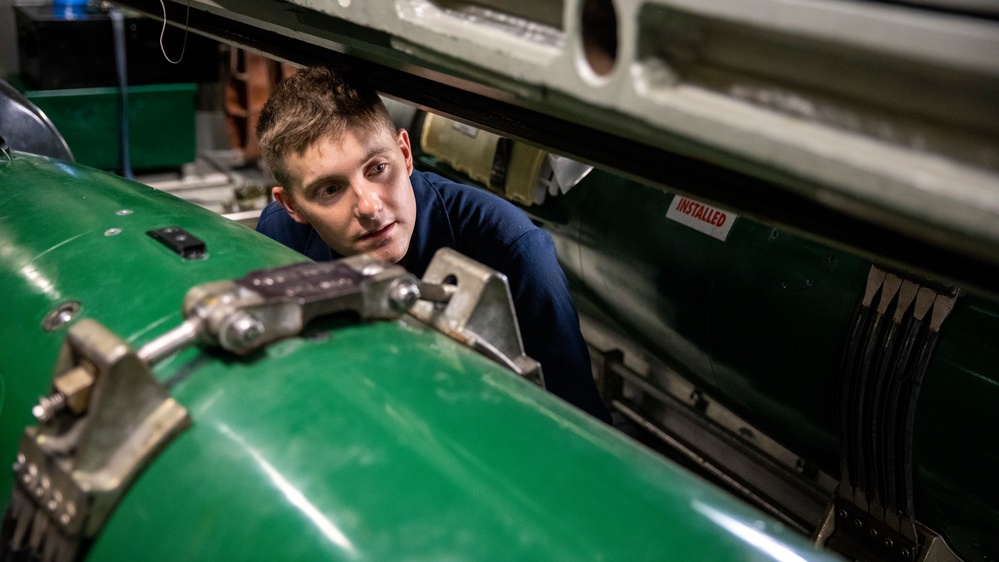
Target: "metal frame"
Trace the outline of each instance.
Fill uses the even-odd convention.
[[[846,246],[888,266],[911,270],[993,295],[999,294],[999,177],[993,168],[949,159],[946,154],[915,150],[817,119],[773,129],[790,118],[777,107],[760,107],[759,96],[735,93],[721,101],[700,90],[686,101],[718,116],[702,115],[694,126],[672,105],[693,83],[656,85],[649,52],[631,43],[640,41],[642,26],[656,26],[657,17],[640,9],[680,11],[693,21],[679,32],[719,26],[741,33],[748,46],[758,30],[780,31],[785,41],[819,52],[817,62],[833,64],[840,47],[851,52],[848,62],[870,57],[879,65],[928,68],[904,75],[909,83],[922,77],[933,80],[930,90],[957,75],[959,84],[979,84],[973,95],[987,100],[999,71],[984,53],[999,43],[999,27],[993,21],[934,11],[872,3],[854,13],[842,2],[804,2],[794,10],[763,0],[742,8],[730,2],[714,2],[698,7],[685,2],[614,1],[623,40],[615,71],[595,78],[577,69],[583,32],[575,21],[583,3],[569,0],[561,4],[564,18],[561,40],[502,37],[519,46],[511,60],[484,55],[473,37],[494,25],[443,12],[442,4],[422,0],[399,0],[363,10],[349,2],[310,2],[307,7],[271,0],[224,2],[190,0],[190,29],[301,65],[325,63],[360,65],[378,90],[427,109],[611,169],[652,184],[683,193],[823,241]],[[126,0],[120,3],[162,18],[158,1]],[[183,24],[187,2],[170,2],[169,23]],[[904,98],[887,90],[890,76],[880,83],[876,100]],[[657,91],[634,103],[642,82]],[[924,99],[917,113],[947,98]],[[853,28],[867,25],[879,32],[862,35]],[[908,122],[892,117],[882,124],[903,126]],[[982,150],[994,151],[994,141],[983,141]],[[822,18],[836,18],[837,26],[824,26]],[[944,123],[947,135],[962,127]],[[787,74],[797,68],[789,64],[777,69]],[[536,65],[523,63],[530,55],[539,57]],[[990,114],[984,113],[986,131],[992,126]],[[455,48],[442,52],[448,37]],[[893,114],[906,110],[902,99]],[[633,84],[631,72],[644,76]],[[947,41],[968,47],[955,50]]]

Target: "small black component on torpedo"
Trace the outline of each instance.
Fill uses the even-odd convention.
[[[189,233],[185,230],[179,227],[166,227],[164,228],[148,231],[147,234],[167,247],[185,259],[200,259],[205,257],[206,251],[206,246],[205,242]]]

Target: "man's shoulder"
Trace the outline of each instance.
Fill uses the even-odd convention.
[[[530,222],[525,213],[514,204],[485,189],[453,181],[431,172],[414,171],[412,182],[418,197],[435,198],[443,204],[449,215],[456,217],[480,216],[485,219],[493,219],[503,221]]]
[[[267,205],[258,219],[256,231],[300,251],[308,238],[311,227],[298,223],[291,218],[279,202],[274,201]]]

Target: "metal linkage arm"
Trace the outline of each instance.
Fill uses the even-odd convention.
[[[245,354],[268,343],[298,334],[311,319],[337,312],[354,311],[363,319],[390,319],[400,317],[420,296],[418,279],[398,266],[386,264],[368,256],[361,255],[330,262],[307,262],[252,272],[240,279],[199,285],[191,289],[185,298],[184,311],[189,321],[201,323],[200,339],[238,354]]]

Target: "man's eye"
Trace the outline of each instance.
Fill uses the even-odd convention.
[[[387,169],[388,165],[387,163],[379,163],[372,169],[374,174],[381,174]]]
[[[319,191],[320,196],[329,196],[334,195],[338,190],[339,192],[339,187],[335,185],[331,185],[321,188]]]

